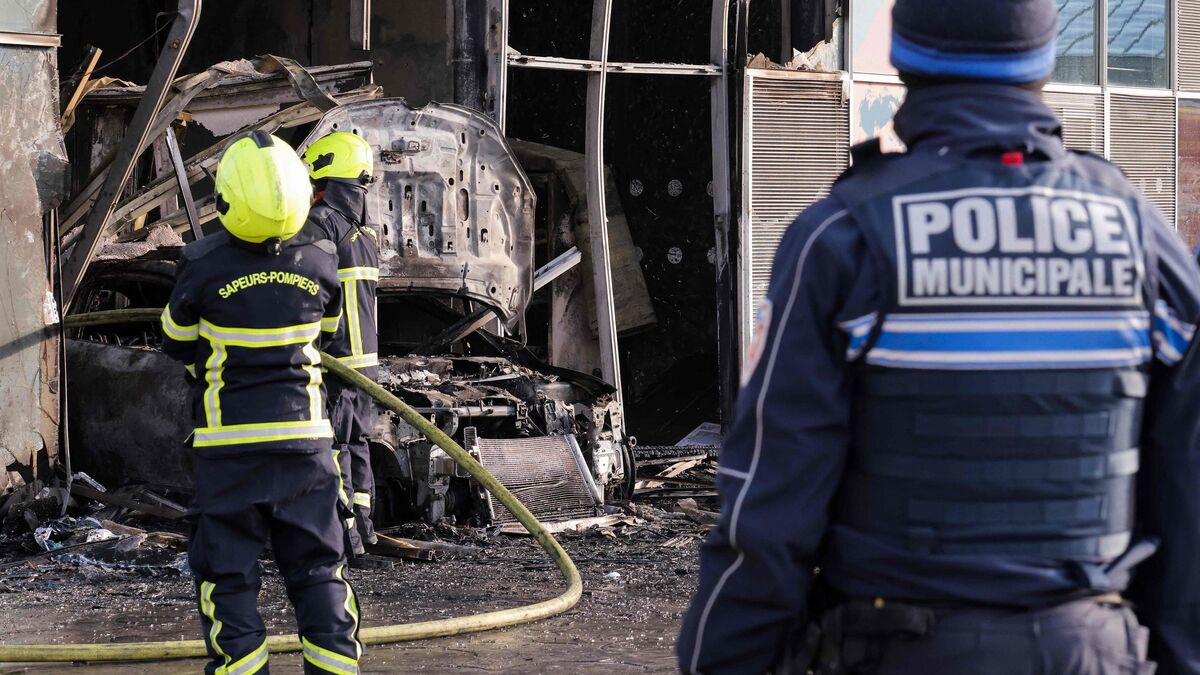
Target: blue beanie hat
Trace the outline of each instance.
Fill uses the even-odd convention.
[[[988,81],[1009,84],[1022,84],[1041,80],[1053,74],[1056,54],[1057,14],[1054,0],[896,0],[892,13],[893,23],[891,62],[900,72],[927,77]]]

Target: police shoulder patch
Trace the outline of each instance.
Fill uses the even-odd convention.
[[[773,311],[773,304],[768,298],[764,298],[757,307],[752,338],[743,367],[741,380],[743,387],[749,382],[758,367],[762,354],[765,349],[771,323]]]
[[[882,138],[875,137],[864,142],[853,145],[850,150],[853,163],[857,164],[880,158],[883,154],[882,145]]]

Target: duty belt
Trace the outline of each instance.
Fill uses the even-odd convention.
[[[889,641],[896,640],[917,640],[931,635],[935,629],[938,612],[979,607],[944,603],[920,604],[893,603],[878,598],[873,601],[856,600],[840,604],[824,614],[819,621],[809,624],[796,642],[788,646],[781,663],[774,671],[778,675],[845,675],[874,672]],[[1047,609],[1053,610],[1081,603],[1121,606],[1125,603],[1119,593],[1110,592],[1068,601]]]

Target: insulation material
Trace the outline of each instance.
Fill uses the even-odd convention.
[[[272,104],[246,105],[236,107],[215,109],[193,113],[193,120],[210,131],[215,136],[224,136],[254,124],[278,110],[278,104]]]
[[[654,309],[643,272],[638,262],[628,223],[611,171],[606,171],[606,198],[614,292],[614,303],[618,311],[617,326],[619,334],[626,334],[654,325],[656,321]],[[591,275],[591,259],[589,241],[589,225],[586,220],[587,206],[585,155],[560,148],[517,140],[512,140],[511,144],[524,166],[552,171],[558,175],[568,192],[569,206],[578,219],[575,225],[575,242],[583,253],[584,261],[580,269],[590,282]],[[667,190],[675,189],[675,197],[682,193],[683,184],[676,180],[674,188],[668,184]],[[589,307],[594,305],[594,288],[587,297]],[[592,289],[590,284],[581,284],[581,289]],[[637,184],[636,191],[644,189],[637,180]],[[591,329],[596,330],[593,315]]]

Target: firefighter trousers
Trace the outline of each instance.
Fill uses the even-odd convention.
[[[331,378],[327,385],[330,408],[329,413],[335,436],[334,451],[341,473],[343,484],[343,502],[353,508],[354,523],[347,523],[348,542],[354,553],[362,553],[362,543],[372,544],[376,541],[371,516],[375,493],[375,486],[367,437],[375,422],[376,410],[374,399],[364,391],[338,383],[333,383]]]
[[[188,553],[196,584],[203,631],[211,661],[204,671],[210,675],[246,675],[268,673],[266,631],[256,606],[261,583],[258,558],[269,542],[295,612],[306,673],[355,674],[361,653],[358,602],[346,576],[338,471],[327,452],[300,454],[271,453],[253,457],[220,459],[195,458],[195,498],[189,517],[193,528]]]

